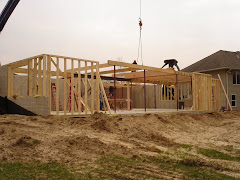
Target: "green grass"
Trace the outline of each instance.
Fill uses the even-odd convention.
[[[152,157],[146,156],[134,156],[130,158],[119,156],[106,156],[99,159],[93,164],[86,164],[76,167],[71,167],[54,162],[50,163],[31,162],[27,163],[15,162],[0,162],[0,179],[6,180],[9,179],[18,179],[22,180],[33,179],[74,179],[87,179],[99,180],[104,179],[152,179],[160,179],[163,173],[171,178],[184,179],[234,179],[233,177],[222,174],[220,170],[224,170],[215,164],[210,164],[194,157],[188,157],[181,160],[174,159],[171,155],[167,156],[164,154],[160,154],[157,156]]]
[[[49,163],[39,163],[37,162],[29,163],[13,162],[15,163],[5,162],[0,162],[0,179],[4,180],[13,179],[18,179],[25,180],[32,179],[76,179],[82,176],[79,175],[81,174],[75,175],[72,173],[70,168],[64,165],[61,165],[55,162]]]
[[[223,153],[219,151],[212,149],[210,149],[198,148],[198,153],[211,158],[215,159],[219,159],[232,161],[236,161],[240,162],[240,156],[232,156],[228,154]]]
[[[186,144],[178,144],[180,147],[185,149],[189,151],[191,151],[193,147],[192,145]]]

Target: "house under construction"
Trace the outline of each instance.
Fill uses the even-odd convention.
[[[0,67],[0,83],[1,109],[2,113],[38,115],[79,115],[93,114],[95,111],[100,112],[105,112],[109,114],[117,114],[155,112],[192,111],[215,111],[220,109],[221,88],[219,79],[213,79],[211,75],[200,73],[190,73],[154,67],[133,64],[109,60],[106,64],[100,64],[96,61],[46,54],[37,56],[11,63]]]

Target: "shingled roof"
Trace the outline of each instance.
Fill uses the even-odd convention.
[[[209,70],[220,69],[226,69],[224,68],[233,69],[240,69],[240,52],[233,52],[221,50],[217,52],[195,63],[183,69],[182,71],[187,72],[200,72]]]

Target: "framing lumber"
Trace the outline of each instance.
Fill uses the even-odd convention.
[[[38,95],[37,94],[37,58],[35,58],[34,61],[34,96]]]
[[[66,115],[67,107],[67,74],[65,72],[64,74],[64,115]],[[64,57],[64,72],[66,71],[67,66],[67,62],[65,61],[67,61]]]
[[[51,109],[51,58],[48,54],[47,59],[47,89],[48,99],[49,113],[50,115]]]
[[[232,112],[232,107],[227,94],[225,90],[224,86],[221,79],[220,75],[218,73],[218,77],[221,84],[223,90],[226,98],[229,106]]]
[[[31,59],[29,59],[28,72],[28,96],[33,96],[32,85],[33,77],[32,79],[33,73],[33,67],[32,69],[33,64],[33,60]]]
[[[86,105],[88,103],[88,99],[87,96],[88,92],[87,79],[87,72],[88,68],[87,65],[87,61],[85,61],[85,92],[84,97],[85,95],[85,99]],[[87,114],[87,108],[85,108],[85,114]]]
[[[56,68],[57,73],[56,80],[56,104],[55,102],[56,106],[56,114],[59,115],[59,59],[57,56],[57,61],[56,66],[57,70]]]
[[[84,67],[80,68],[80,72],[81,71],[90,70],[92,69],[92,66],[86,66],[88,67]],[[107,63],[105,64],[100,64],[99,67],[100,68],[110,67],[112,65],[108,65]],[[76,67],[74,70],[74,72],[79,71],[78,67],[77,69]],[[84,61],[87,62],[94,63],[92,62],[96,63],[96,61]],[[93,68],[96,69],[96,65],[94,65]],[[70,70],[65,71],[68,72],[70,72]]]
[[[94,74],[93,70],[94,66],[93,68],[93,62],[91,62],[91,112],[93,115],[94,109]],[[96,69],[96,64],[95,67]]]
[[[81,67],[81,62],[82,61],[78,60],[78,75],[79,73],[78,78],[78,114],[81,114],[81,109],[82,105],[80,97],[81,97],[81,74],[80,76],[81,72],[81,69],[80,71]]]
[[[71,59],[71,71],[72,69],[71,74],[71,113],[73,116],[74,112],[74,61],[75,60]]]
[[[41,67],[42,69],[41,64],[42,59],[40,56],[38,59],[38,91],[37,91],[39,96],[43,95],[41,94],[42,90],[42,83],[41,82],[42,78],[41,75],[42,77],[42,72]]]
[[[46,96],[47,96],[47,84],[46,81],[47,83],[46,74],[47,76],[46,67],[47,63],[46,60],[47,58],[45,54],[43,57],[43,94],[41,95]]]
[[[96,63],[96,111],[99,112],[100,110],[100,103],[99,94],[100,96],[99,83],[100,79],[99,74],[99,63]]]
[[[13,94],[13,95],[17,95],[17,93],[22,87],[28,79],[28,77],[26,77],[22,82],[17,89]]]

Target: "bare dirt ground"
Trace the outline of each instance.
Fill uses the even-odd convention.
[[[50,162],[54,161],[72,166],[79,167],[85,164],[96,168],[100,165],[95,162],[104,157],[116,157],[133,158],[150,157],[142,163],[133,165],[135,170],[140,170],[143,175],[154,179],[183,178],[183,173],[179,170],[161,168],[148,159],[152,157],[157,157],[161,154],[170,159],[179,160],[187,164],[193,161],[195,165],[204,165],[213,167],[221,173],[236,178],[240,178],[240,140],[240,112],[236,111],[230,112],[223,112],[208,114],[178,114],[172,115],[146,114],[142,116],[109,116],[97,113],[91,116],[84,118],[64,118],[55,116],[43,117],[38,116],[32,117],[12,115],[4,115],[0,116],[0,161],[9,162],[14,162],[18,161],[22,162],[31,161]],[[212,149],[229,156],[225,158],[218,158],[217,155],[206,155],[200,151]],[[135,176],[128,172],[124,179],[139,179]],[[106,169],[111,167],[103,166]],[[164,161],[168,164],[168,159]],[[217,167],[212,164],[217,164]],[[116,169],[115,174],[118,174]]]

